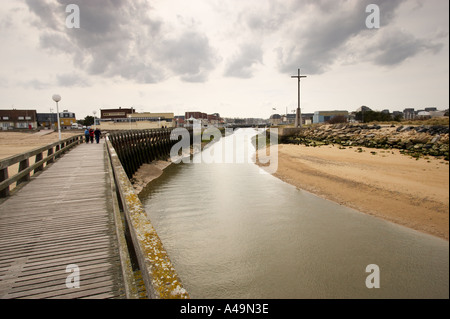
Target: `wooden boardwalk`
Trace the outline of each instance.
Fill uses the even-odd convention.
[[[121,265],[112,209],[111,190],[104,146],[102,141],[101,144],[81,144],[63,156],[27,184],[23,188],[0,205],[0,299],[7,298],[125,298]],[[78,265],[80,272],[80,288],[70,288],[66,287],[66,279],[73,272],[66,272],[66,267],[71,264]]]

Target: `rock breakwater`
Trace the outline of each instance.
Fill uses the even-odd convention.
[[[416,126],[406,125],[408,126],[398,125],[336,124],[332,125],[328,124],[316,125],[302,129],[299,133],[289,137],[284,138],[279,142],[290,144],[302,144],[307,146],[316,147],[333,144],[343,147],[364,147],[382,149],[399,149],[401,153],[417,158],[424,156],[428,156],[441,157],[448,161],[449,159],[449,126],[428,126],[422,125]]]

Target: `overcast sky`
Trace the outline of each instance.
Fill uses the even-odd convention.
[[[226,117],[268,117],[273,113],[293,112],[297,105],[297,80],[291,78],[299,68],[308,77],[301,82],[302,111],[310,113],[321,110],[355,110],[363,104],[375,110],[402,110],[407,107],[419,109],[432,106],[447,110],[449,103],[449,0],[211,0],[78,0],[9,0],[0,2],[0,109],[35,109],[39,112],[48,112],[56,108],[51,96],[56,93],[61,95],[60,110],[68,109],[81,118],[103,108],[133,107],[139,111],[183,113],[187,111],[217,112]],[[366,25],[366,6],[373,3],[380,8],[380,28],[368,29]],[[68,4],[78,4],[80,11],[80,28],[68,28],[66,8]]]

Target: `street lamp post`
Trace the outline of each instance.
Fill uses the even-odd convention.
[[[93,110],[94,120],[94,127],[96,127],[96,113],[98,112],[94,111]]]
[[[58,131],[59,141],[61,141],[61,130],[60,125],[59,110],[58,103],[61,99],[61,96],[57,94],[56,94],[52,96],[52,99],[56,102],[57,112],[57,117]]]

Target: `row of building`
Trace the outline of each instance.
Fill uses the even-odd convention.
[[[372,111],[368,106],[362,106],[354,112],[349,112],[344,110],[322,111],[317,111],[313,113],[302,113],[302,124],[311,124],[328,122],[337,116],[343,116],[350,122],[355,122],[356,113]],[[422,119],[438,117],[442,117],[448,114],[448,110],[439,110],[435,107],[430,107],[416,111],[414,108],[406,108],[402,111],[393,111],[392,113],[387,109],[382,110],[381,113],[389,114],[393,119],[399,116],[403,119],[407,120]],[[270,124],[275,125],[285,125],[294,124],[296,114],[286,114],[282,115],[278,114],[272,114],[269,120]]]
[[[132,108],[119,108],[117,109],[107,109],[101,110],[101,115],[96,124],[105,129],[142,129],[168,127],[183,127],[191,126],[195,120],[200,121],[202,125],[220,125],[225,123],[218,113],[209,114],[201,112],[187,112],[183,115],[174,115],[174,113],[165,113],[137,112]]]
[[[128,129],[144,129],[168,127],[187,127],[193,125],[193,121],[200,121],[203,126],[212,124],[218,126],[237,121],[237,119],[222,119],[218,113],[209,114],[197,111],[175,116],[174,113],[165,113],[137,112],[132,108],[118,108],[116,109],[101,109],[100,118],[96,118],[94,124],[105,130]],[[53,129],[57,127],[57,113],[37,113],[36,110],[22,110],[12,109],[10,110],[0,110],[0,130],[17,129],[26,129],[49,128]],[[351,122],[355,121],[355,115],[359,112],[367,112],[372,110],[368,107],[362,106],[354,112],[342,111],[319,111],[312,113],[302,113],[302,124],[322,123],[327,122],[338,116],[342,116]],[[407,108],[402,111],[395,111],[391,113],[387,110],[383,110],[382,113],[390,114],[393,118],[399,116],[406,120],[410,120],[420,118],[425,118],[440,117],[448,114],[448,110],[444,111],[440,111],[434,107],[430,107],[422,110],[416,110],[413,108]],[[260,119],[245,119],[246,124],[251,124],[256,123],[260,125],[262,121],[272,125],[287,125],[294,124],[295,120],[295,114],[272,114],[268,121]],[[75,113],[65,110],[59,114],[61,129],[79,128]]]
[[[22,110],[12,109],[10,110],[0,110],[0,130],[6,130],[14,128],[19,129],[34,129],[41,127],[53,128],[57,127],[57,113],[37,113],[36,110]],[[76,123],[75,113],[65,110],[59,113],[61,128],[65,129],[70,128]]]
[[[100,118],[95,118],[94,124],[105,130],[126,129],[144,129],[170,127],[180,127],[192,125],[194,120],[199,120],[204,125],[212,124],[217,125],[223,124],[223,120],[218,113],[208,114],[201,112],[187,112],[183,115],[175,116],[174,113],[162,113],[138,112],[133,108],[119,108],[115,109],[100,109]],[[49,128],[54,129],[58,126],[57,113],[39,113],[35,110],[25,110],[11,109],[9,110],[0,110],[0,130],[17,129],[26,129]],[[64,129],[79,128],[75,113],[65,110],[59,113],[60,123],[60,127]]]

